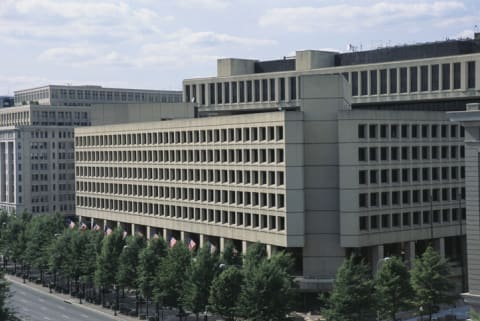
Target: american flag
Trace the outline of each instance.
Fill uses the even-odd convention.
[[[172,248],[173,248],[177,242],[176,238],[173,236],[171,236],[169,244],[171,249]]]
[[[96,231],[100,230],[101,227],[97,224],[95,223],[93,227],[93,230]]]
[[[192,239],[191,238],[188,245],[188,249],[191,251],[193,251],[194,250],[196,246],[196,242]]]
[[[156,232],[153,236],[153,239],[159,239],[159,236]]]
[[[71,220],[70,219],[69,227],[70,229],[74,229],[75,227],[75,222]]]
[[[87,229],[87,225],[83,222],[82,221],[80,228],[78,229],[82,230],[86,230]]]
[[[124,239],[127,237],[128,233],[127,231],[123,231],[122,236],[123,240]]]

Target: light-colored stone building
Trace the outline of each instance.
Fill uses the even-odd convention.
[[[295,57],[272,61],[237,59],[219,59],[217,77],[188,79],[183,82],[183,102],[193,101],[198,118],[77,128],[75,132],[77,214],[83,219],[111,227],[119,225],[132,233],[140,231],[149,237],[156,233],[186,241],[193,239],[199,244],[210,243],[222,248],[227,240],[233,241],[237,249],[244,251],[251,241],[266,244],[268,254],[280,247],[293,254],[302,289],[316,291],[330,287],[336,271],[347,254],[355,253],[366,258],[374,269],[387,256],[400,255],[409,263],[430,244],[450,259],[455,275],[460,278],[464,269],[465,200],[464,131],[460,124],[450,122],[444,111],[464,110],[466,103],[478,100],[480,87],[478,62],[480,58],[479,40],[460,40],[341,54],[310,50],[297,52]]]
[[[150,103],[150,96],[155,101],[181,100],[181,92],[146,91],[134,90],[134,96],[147,97],[146,101],[134,102],[125,102],[107,101],[100,99],[99,91],[114,92],[113,97],[122,97],[124,92],[129,98],[130,90],[105,89],[101,87],[47,86],[15,92],[16,106],[0,109],[0,208],[9,212],[20,212],[27,211],[33,214],[58,212],[72,217],[75,213],[74,128],[126,120],[142,116],[153,120],[168,119],[175,117],[193,117],[193,109],[182,103],[172,104],[157,102]],[[63,96],[58,93],[68,90],[75,90],[76,97]],[[83,92],[84,98],[90,98],[80,101],[78,92]],[[89,97],[84,95],[90,91]]]

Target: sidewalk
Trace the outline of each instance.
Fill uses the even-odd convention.
[[[65,302],[74,305],[108,316],[116,320],[121,321],[138,321],[138,318],[131,317],[119,314],[117,310],[117,316],[114,316],[113,311],[109,309],[103,308],[101,306],[89,303],[83,300],[81,305],[78,298],[73,298],[69,295],[64,294],[55,292],[50,293],[48,288],[42,286],[42,285],[31,282],[23,283],[23,279],[18,277],[7,274],[5,274],[5,279],[10,282],[15,283],[19,285],[24,286],[39,292],[61,299]]]

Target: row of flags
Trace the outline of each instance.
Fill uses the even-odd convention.
[[[190,238],[187,245],[190,251],[194,251],[198,244],[194,240]],[[169,239],[168,243],[170,248],[173,248],[177,243],[177,239],[172,235]],[[105,226],[104,231],[104,235],[109,236],[113,231],[111,227]],[[209,242],[209,245],[211,254],[215,254],[217,247],[213,243]],[[87,224],[81,221],[79,228],[81,230],[87,230],[88,228]],[[73,229],[76,227],[76,223],[71,219],[68,225],[69,229]],[[92,227],[92,231],[97,231],[101,230],[101,226],[96,223]],[[128,231],[123,231],[122,236],[124,240],[128,235]],[[159,236],[156,232],[153,236],[153,239],[159,239]],[[138,231],[138,235],[143,237],[143,233],[139,232]]]

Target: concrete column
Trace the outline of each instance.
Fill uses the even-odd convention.
[[[151,237],[151,227],[147,225],[146,228],[146,238],[148,241]]]
[[[241,250],[244,255],[247,251],[248,247],[248,242],[246,241],[242,241],[242,248]]]
[[[443,238],[439,238],[434,240],[434,247],[438,252],[442,258],[445,258],[445,239]]]
[[[450,63],[450,91],[453,91],[454,83],[454,64],[452,63]]]
[[[131,235],[134,236],[136,232],[136,225],[133,223],[131,223]]]
[[[432,90],[432,65],[428,65],[428,91],[431,92]]]
[[[239,103],[240,101],[240,83],[239,81],[235,81],[236,85],[236,99],[237,97],[236,101],[238,101],[235,103]]]
[[[232,103],[233,93],[232,86],[232,82],[229,82],[229,101],[230,105]]]
[[[413,268],[414,264],[415,256],[415,242],[413,241],[409,241],[411,242],[405,242],[405,258],[408,263],[409,268]]]
[[[168,229],[164,228],[163,229],[163,235],[162,235],[164,240],[167,241],[168,241]]]
[[[390,77],[390,68],[386,68],[386,83],[387,89],[386,87],[387,91],[386,89],[387,94],[390,94],[391,93],[390,88],[390,82],[391,84]]]
[[[121,228],[121,222],[119,221],[117,221],[117,228]]]
[[[291,96],[290,79],[289,77],[285,77],[285,101],[288,102],[292,99],[290,99]]]
[[[377,273],[377,268],[380,267],[381,261],[384,257],[384,246],[382,245],[372,246],[372,269],[375,275],[376,271]]]
[[[268,259],[269,258],[271,258],[272,254],[272,245],[270,244],[266,244],[266,250]]]
[[[407,92],[410,93],[411,91],[411,72],[410,67],[407,67]]]
[[[223,252],[225,245],[225,238],[221,237],[219,239],[220,243],[219,241],[220,245],[219,243],[219,251],[222,252]]]
[[[276,78],[275,81],[275,101],[278,102],[280,101],[280,78]]]
[[[270,79],[267,79],[267,101],[270,101],[271,89]]]
[[[199,234],[199,248],[203,248],[205,243],[205,235],[203,234]]]

